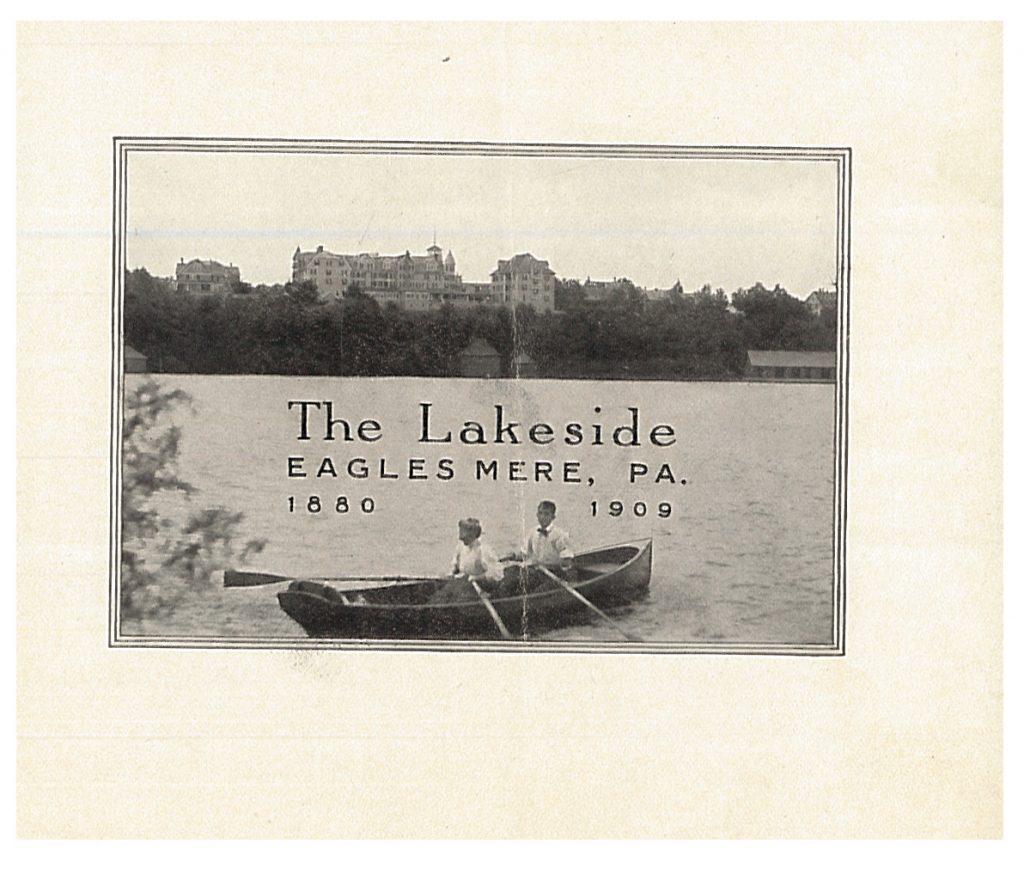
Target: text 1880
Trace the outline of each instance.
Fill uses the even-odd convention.
[[[288,497],[288,513],[301,512],[316,514],[327,512],[346,514],[352,512],[358,512],[364,514],[372,514],[375,510],[375,500],[368,496],[357,501],[346,496],[338,496],[334,499],[328,498],[321,499],[319,495],[312,495],[305,498]]]

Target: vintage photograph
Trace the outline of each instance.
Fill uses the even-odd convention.
[[[122,138],[114,140],[113,378],[111,643],[134,645],[388,647],[840,654],[844,651],[845,448],[850,151],[842,147],[718,147]]]

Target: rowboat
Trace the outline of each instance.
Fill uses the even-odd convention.
[[[454,602],[430,602],[433,595],[451,580],[446,578],[414,580],[355,590],[339,590],[326,581],[295,580],[277,596],[281,608],[313,638],[395,639],[400,638],[451,638],[461,636],[498,636],[497,623],[503,634],[525,639],[539,632],[580,620],[595,612],[608,619],[600,609],[622,606],[647,594],[651,575],[652,539],[646,539],[583,552],[575,557],[575,571],[565,575],[537,566],[509,566],[500,585],[482,596]]]

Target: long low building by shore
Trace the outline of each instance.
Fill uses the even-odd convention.
[[[746,378],[755,381],[793,381],[836,382],[837,353],[833,351],[751,351],[747,351],[747,361]]]

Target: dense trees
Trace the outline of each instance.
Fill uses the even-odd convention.
[[[760,284],[734,292],[731,304],[724,291],[706,287],[687,295],[678,283],[665,298],[650,301],[625,278],[600,301],[587,302],[579,281],[557,281],[555,295],[558,312],[538,314],[531,307],[455,309],[448,305],[429,311],[407,311],[390,304],[383,306],[353,285],[339,302],[320,303],[310,283],[240,288],[236,295],[185,296],[141,269],[127,274],[124,307],[125,340],[147,356],[151,372],[444,376],[458,373],[459,355],[474,337],[486,340],[500,353],[504,374],[511,375],[514,355],[526,351],[537,363],[540,376],[631,378],[728,378],[742,375],[748,349],[832,349],[835,345],[835,312],[826,309],[819,319],[781,287],[768,290]]]
[[[605,300],[571,308],[560,314],[545,316],[538,333],[533,335],[531,352],[541,365],[544,374],[559,376],[589,375],[606,377],[723,378],[738,376],[743,370],[745,354],[736,316],[730,313],[725,295],[672,296],[650,303],[629,283]]]
[[[777,285],[769,291],[759,282],[752,287],[735,291],[731,304],[742,316],[744,342],[749,349],[762,350],[829,350],[835,347],[835,309],[827,310],[817,319],[803,302],[791,296],[782,288]]]

